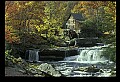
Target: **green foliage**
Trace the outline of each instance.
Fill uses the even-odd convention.
[[[7,27],[10,26],[14,29],[16,30],[16,35],[20,36],[18,38],[20,39],[14,38],[18,40],[15,41],[21,41],[19,42],[21,49],[26,49],[24,46],[28,48],[28,47],[32,47],[33,44],[46,44],[46,41],[42,39],[38,39],[42,37],[40,36],[45,33],[46,34],[46,38],[50,41],[54,40],[53,39],[53,36],[55,41],[57,39],[57,35],[59,35],[59,32],[57,33],[55,32],[61,30],[60,27],[61,27],[63,23],[66,19],[64,19],[66,16],[66,12],[70,11],[70,8],[69,8],[72,3],[65,1],[66,2],[58,1],[38,1],[40,2],[34,1],[19,1],[21,2],[15,1],[16,2],[11,1],[7,1],[5,5],[5,11],[6,9],[5,18],[6,27],[5,29],[7,30]],[[7,32],[6,33],[6,42],[8,38],[10,40],[14,40],[7,36],[10,34]],[[33,38],[33,35],[29,35],[31,34],[37,34],[36,37]],[[13,46],[15,46],[11,44],[13,43],[10,44]],[[45,31],[44,33],[42,32]],[[26,37],[29,36],[31,37]],[[67,6],[68,5],[70,6]]]
[[[85,20],[82,25],[82,28],[80,29],[83,29],[82,33],[83,31],[83,35],[81,35],[82,37],[87,36],[92,36],[93,38],[93,34],[94,34],[96,33],[91,33],[91,31],[90,30],[83,30],[85,29],[94,29],[102,33],[108,32],[110,34],[106,35],[102,35],[100,38],[102,41],[103,42],[106,44],[112,44],[112,46],[115,46],[116,44],[116,2],[114,1],[79,1],[74,7],[72,10],[72,12],[82,13],[86,19]],[[106,57],[108,57],[111,59],[109,60],[116,61],[116,47],[110,47],[106,49],[105,53]]]
[[[84,22],[82,24],[82,28],[87,29],[94,29],[103,33],[105,32],[109,32],[109,35],[105,37],[104,36],[99,39],[101,39],[106,43],[116,43],[116,2],[112,1],[63,1],[65,2],[59,1],[6,1],[5,4],[5,32],[6,50],[8,49],[12,49],[13,54],[17,55],[19,51],[18,46],[15,45],[19,45],[21,51],[24,52],[25,52],[26,49],[31,48],[39,48],[41,44],[50,45],[54,48],[54,44],[58,42],[58,43],[63,42],[63,44],[66,38],[63,35],[59,36],[59,33],[61,33],[62,29],[60,29],[65,21],[66,21],[68,17],[72,10],[72,13],[82,13],[85,18],[86,18]],[[94,33],[92,32],[86,31],[83,36],[93,36],[93,37],[98,34],[97,33],[94,35],[95,31]],[[115,52],[114,48],[113,50],[113,54]]]
[[[105,57],[109,59],[111,61],[116,62],[116,46],[114,45],[112,45],[107,48],[106,49],[103,53]]]
[[[15,56],[10,55],[12,51],[13,50],[6,50],[5,53],[5,66],[8,66],[8,63],[11,62],[14,64],[19,63],[21,63],[22,59],[20,57],[18,58],[13,57]]]

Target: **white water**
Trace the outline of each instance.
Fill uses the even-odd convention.
[[[65,61],[70,62],[74,61],[73,62],[88,63],[91,63],[104,62],[107,60],[103,55],[104,55],[103,52],[103,51],[102,47],[106,47],[104,46],[95,47],[97,46],[93,47],[81,48],[78,49],[79,55],[78,55],[67,57],[63,60]]]
[[[29,57],[28,61],[32,62],[35,61],[39,61],[39,53],[38,55],[39,50],[29,50]]]
[[[88,47],[78,48],[78,50],[79,54],[74,55],[76,56],[65,57],[65,59],[63,61],[51,62],[51,64],[54,64],[56,70],[58,70],[64,75],[67,77],[92,77],[92,76],[95,77],[110,77],[111,74],[110,71],[106,71],[109,70],[111,70],[111,66],[113,67],[115,66],[111,63],[105,63],[109,61],[103,56],[101,56],[105,54],[102,53],[104,49],[102,48],[107,46],[96,46],[94,47]],[[39,57],[38,52],[40,51],[36,50],[29,50],[29,61],[36,61],[41,63],[43,63],[39,61]],[[87,67],[91,67],[89,66],[94,65],[99,69],[104,71],[102,72],[99,71],[94,73],[94,76],[92,74],[92,73],[79,70],[80,67],[83,67],[85,69]],[[50,63],[49,61],[48,63]]]
[[[94,49],[96,50],[82,50],[80,54],[76,60],[79,61],[105,61],[105,58],[103,56],[101,59],[102,51],[104,50],[98,50]]]

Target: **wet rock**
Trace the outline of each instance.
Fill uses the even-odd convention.
[[[111,77],[115,77],[116,75],[116,67],[117,66],[113,67],[111,71],[110,70],[111,76]]]
[[[45,76],[38,74],[33,75],[36,77],[45,77]]]
[[[74,46],[75,44],[75,40],[77,39],[72,39],[71,41],[70,39],[69,46]]]
[[[60,77],[61,76],[60,72],[55,70],[52,65],[45,63],[44,63],[40,65],[39,68],[40,70],[51,75],[56,77]]]
[[[101,73],[104,73],[103,69],[99,69],[100,74]]]
[[[55,46],[63,47],[67,47],[67,44],[64,42],[57,42],[56,41]]]
[[[93,65],[91,66],[89,66],[85,71],[87,72],[91,72],[96,73],[94,72],[99,72],[100,69]]]
[[[77,56],[78,52],[77,49],[71,48],[61,47],[63,48],[57,48],[45,49],[39,52],[39,60],[42,61],[60,61],[65,60],[63,59],[67,56],[74,56],[76,54]]]
[[[24,74],[26,74],[26,71],[24,70],[19,69],[21,70],[18,71]]]
[[[116,65],[114,68],[115,72],[116,70]]]
[[[98,43],[98,38],[80,38],[76,39],[76,45],[78,46],[85,47],[89,47],[96,46],[97,41]]]
[[[88,69],[85,67],[80,67],[79,70],[82,71],[86,71]]]
[[[29,69],[33,75],[38,74],[36,70],[37,69],[31,68]]]
[[[114,77],[116,76],[116,71],[111,71],[111,75],[109,76]]]
[[[22,60],[22,64],[25,66],[29,65],[28,64],[23,58]]]

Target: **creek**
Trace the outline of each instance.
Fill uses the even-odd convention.
[[[115,71],[116,74],[116,63],[115,63],[111,61],[109,61],[109,59],[104,56],[103,52],[108,45],[105,45],[103,46],[86,47],[81,47],[77,48],[77,50],[78,54],[73,54],[75,55],[71,56],[64,57],[64,59],[60,61],[39,61],[38,52],[38,50],[31,51],[30,49],[29,56],[28,60],[31,61],[35,60],[36,62],[41,64],[41,63],[45,62],[54,66],[55,69],[59,71],[64,75],[67,77],[109,77],[111,76],[111,72],[114,71]],[[65,55],[67,55],[67,49],[65,52]]]

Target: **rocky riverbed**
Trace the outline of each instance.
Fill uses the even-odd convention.
[[[91,63],[93,64],[89,63],[85,63],[75,62],[76,61],[72,62],[65,61],[61,61],[59,62],[55,62],[51,63],[54,64],[56,70],[60,71],[61,73],[67,77],[115,77],[116,75],[116,68],[115,63],[111,62],[105,62]]]
[[[29,65],[24,66],[24,64],[19,64],[11,66],[13,67],[9,66],[6,66],[5,69],[5,76],[25,76],[30,77],[28,76],[37,77],[115,77],[116,75],[116,69],[115,64],[111,63],[105,64],[107,63],[102,63],[90,64],[86,63],[70,62],[66,62],[61,61],[57,62],[47,62],[49,63],[44,62],[32,63],[26,63]]]
[[[41,77],[116,77],[116,63],[106,60],[102,61],[76,61],[76,57],[79,57],[77,56],[73,57],[74,56],[70,57],[66,57],[65,60],[61,61],[46,61],[28,62],[21,58],[22,57],[16,58],[13,56],[6,54],[5,59],[5,76],[24,76]],[[94,53],[93,55],[95,55]],[[72,61],[71,59],[72,58]]]
[[[34,62],[34,63],[27,62],[21,58],[19,57],[20,58],[15,58],[12,56],[10,56],[8,60],[7,58],[9,57],[6,57],[5,66],[5,76],[13,76],[11,77],[18,76],[25,76],[30,77],[28,76],[37,77],[60,77],[64,75],[60,73],[62,72],[57,71],[51,64],[50,64],[42,62],[44,63],[38,63]],[[13,58],[12,60],[10,59]]]

